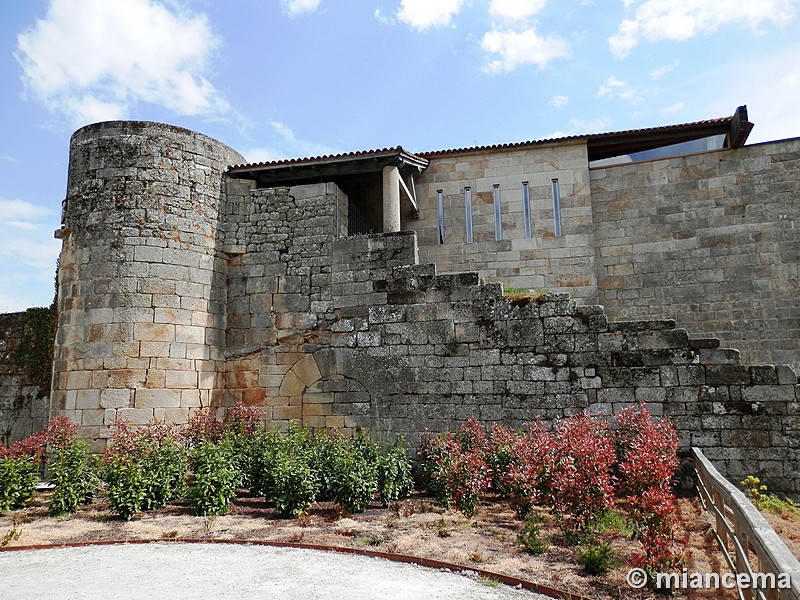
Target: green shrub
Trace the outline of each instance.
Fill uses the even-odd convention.
[[[344,464],[348,453],[347,442],[338,434],[325,434],[316,436],[307,444],[307,455],[309,464],[318,482],[318,500],[329,500],[333,498],[335,482],[337,477],[337,470],[340,464]]]
[[[310,506],[315,500],[319,487],[317,479],[302,455],[292,455],[287,452],[283,451],[275,454],[271,462],[269,473],[266,477],[266,494],[274,503],[281,516],[288,518],[293,518],[307,511]]]
[[[610,570],[619,566],[619,562],[610,546],[606,544],[602,543],[600,544],[590,544],[581,551],[579,555],[579,561],[586,571],[592,575],[604,575]]]
[[[33,495],[38,481],[38,464],[32,457],[26,456],[8,457],[0,459],[0,511],[5,511],[23,506]]]
[[[523,531],[518,534],[518,541],[527,552],[538,555],[544,553],[548,547],[544,540],[541,537],[541,519],[536,513],[529,513],[526,518],[523,527]]]
[[[331,489],[333,498],[340,503],[351,513],[363,512],[372,499],[377,488],[377,472],[374,464],[371,464],[357,452],[349,452],[342,455],[335,464]]]
[[[163,506],[169,501],[184,495],[186,491],[186,481],[188,466],[188,459],[185,447],[168,436],[151,444],[143,443],[140,452],[140,458],[143,470],[145,491],[142,507],[146,510],[151,510]]]
[[[408,496],[414,485],[412,474],[412,465],[408,450],[408,445],[402,437],[398,436],[394,446],[379,454],[376,458],[376,467],[378,479],[378,489],[385,505],[392,501]]]
[[[594,529],[599,533],[612,532],[616,532],[622,535],[629,537],[633,535],[633,529],[632,525],[624,515],[614,510],[607,510],[598,517],[594,524]]]
[[[91,500],[99,487],[100,481],[98,475],[98,458],[92,454],[86,442],[78,438],[74,437],[66,441],[63,446],[57,449],[50,465],[50,480],[55,486],[50,505],[50,511],[54,514],[63,514],[72,512],[79,506]]]
[[[186,449],[175,437],[177,433],[174,427],[155,423],[145,427],[135,427],[123,420],[115,422],[111,442],[104,456],[105,467],[104,474],[112,510],[127,519],[141,510],[150,510],[163,506],[168,501],[185,495],[188,460]]]
[[[745,488],[745,493],[754,505],[759,509],[765,511],[779,514],[783,514],[787,512],[794,512],[800,514],[800,505],[788,498],[781,498],[774,494],[768,492],[768,486],[761,484],[760,478],[750,475],[739,483]]]
[[[373,441],[365,431],[359,428],[355,437],[351,439],[349,444],[352,450],[356,452],[365,460],[371,464],[376,464],[381,453],[381,449],[380,445]]]
[[[230,509],[230,505],[236,495],[236,489],[240,481],[239,473],[235,463],[232,445],[229,440],[224,439],[216,442],[202,439],[193,450],[191,456],[194,476],[189,495],[190,501],[199,515],[225,515]]]
[[[264,432],[260,432],[251,437],[245,447],[246,459],[239,458],[239,469],[244,470],[242,485],[250,489],[251,494],[258,496],[269,496],[270,475],[275,456],[283,448],[283,440],[281,434],[276,430]]]
[[[142,463],[134,456],[121,453],[107,455],[105,465],[103,477],[107,485],[107,495],[111,510],[127,520],[137,513],[141,511],[145,500],[146,490],[146,480]]]

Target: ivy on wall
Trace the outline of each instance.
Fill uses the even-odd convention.
[[[39,388],[39,397],[47,396],[50,392],[53,365],[54,341],[57,323],[57,313],[55,304],[47,308],[43,307],[31,308],[23,313],[19,342],[12,352],[11,357],[13,363],[25,369],[30,383]]]

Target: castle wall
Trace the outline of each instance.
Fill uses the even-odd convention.
[[[613,322],[622,315],[628,318],[658,295],[647,289],[664,289],[659,318],[671,313],[677,281],[644,280],[645,268],[690,271],[695,249],[727,247],[709,232],[718,219],[741,261],[761,252],[779,253],[781,262],[766,284],[754,282],[752,293],[767,288],[775,300],[791,302],[791,264],[796,265],[796,243],[780,214],[792,215],[793,143],[591,171],[599,199],[590,202],[585,144],[513,149],[494,159],[489,151],[436,156],[417,184],[421,219],[404,223],[416,231],[347,238],[347,198],[333,183],[256,190],[255,183],[223,176],[225,165],[243,160],[235,152],[199,134],[152,123],[104,123],[84,128],[73,135],[59,283],[59,329],[56,345],[52,409],[82,424],[82,435],[102,442],[113,419],[185,421],[194,408],[243,404],[262,407],[268,422],[283,425],[298,419],[312,427],[369,428],[380,434],[405,433],[413,444],[425,429],[454,428],[471,414],[484,421],[519,425],[538,416],[550,420],[585,409],[599,415],[640,401],[675,420],[685,445],[699,446],[731,478],[757,473],[773,490],[800,493],[798,389],[795,373],[786,366],[750,366],[712,337],[694,338],[672,321]],[[577,296],[549,293],[512,301],[504,297],[499,283],[480,284],[481,277],[511,281],[515,287],[571,289]],[[464,232],[464,185],[473,188],[474,245],[455,239]],[[551,179],[559,178],[564,236],[552,236]],[[531,191],[535,236],[527,240],[520,217],[522,183]],[[493,186],[501,186],[505,240],[494,241]],[[436,191],[443,190],[448,238],[441,246],[437,242]],[[616,308],[633,306],[633,313],[607,313],[593,299],[600,290]],[[612,294],[630,277],[632,299]],[[628,221],[645,231],[634,249]],[[768,174],[765,164],[769,158],[786,172]],[[647,171],[665,161],[672,170]],[[628,174],[634,191],[622,189]],[[734,293],[717,281],[714,290]],[[753,277],[763,271],[747,262]]]
[[[45,427],[49,415],[50,373],[52,369],[51,351],[53,343],[53,312],[46,308],[35,308],[21,313],[0,314],[0,443],[7,445],[20,440]]]
[[[226,329],[225,286],[225,258],[218,250],[219,213],[222,200],[222,173],[228,164],[244,160],[238,153],[203,135],[167,125],[137,122],[112,122],[90,125],[76,132],[71,139],[67,198],[63,209],[62,248],[59,273],[59,326],[56,347],[52,401],[53,413],[67,416],[82,426],[81,435],[98,440],[108,435],[107,425],[119,416],[140,424],[154,419],[185,422],[189,408],[210,402],[211,391],[221,387],[218,378]]]
[[[320,348],[319,331],[335,320],[331,287],[334,239],[347,231],[347,198],[333,183],[285,188],[256,189],[249,181],[228,180],[228,199],[224,224],[223,250],[230,256],[227,278],[228,325],[225,355],[226,361],[223,397],[218,405],[244,404],[262,406],[266,418],[273,422],[286,425],[289,421],[303,419],[300,401],[281,388],[286,373],[299,358]]]
[[[754,472],[765,479],[772,490],[800,493],[800,416],[797,411],[800,390],[795,373],[788,367],[742,365],[738,352],[719,348],[719,339],[693,339],[673,321],[609,322],[602,306],[580,305],[566,294],[548,294],[526,299],[505,299],[499,284],[480,285],[477,273],[437,274],[434,265],[416,265],[413,233],[338,240],[334,245],[333,304],[338,319],[313,336],[317,343],[294,346],[283,358],[296,357],[280,383],[281,396],[297,409],[293,415],[311,426],[344,427],[346,432],[362,426],[384,435],[403,432],[414,444],[424,430],[454,429],[471,414],[486,423],[501,422],[516,427],[538,416],[548,421],[585,409],[600,415],[640,402],[675,421],[684,445],[699,447],[733,480]]]
[[[417,231],[421,262],[435,264],[441,273],[475,271],[487,281],[500,281],[517,288],[563,290],[587,302],[596,302],[597,294],[594,267],[594,248],[588,166],[585,141],[537,145],[522,149],[485,150],[430,156],[430,165],[415,179],[419,210],[418,221],[405,214],[402,228]],[[471,187],[474,243],[466,242],[464,187]],[[553,178],[559,179],[562,236],[555,235],[552,183]],[[444,195],[445,239],[443,245],[438,242],[437,193],[440,189]],[[499,186],[503,240],[495,241],[494,185]],[[531,238],[526,237],[523,203],[523,182],[528,183],[531,227]]]
[[[800,139],[729,150],[592,170],[590,174],[595,232],[598,299],[612,318],[637,319],[671,317],[694,334],[708,334],[721,338],[725,345],[739,349],[746,360],[800,366],[800,280],[798,276],[800,253],[798,186],[800,179]]]

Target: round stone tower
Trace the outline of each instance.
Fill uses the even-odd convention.
[[[219,228],[224,205],[224,171],[227,166],[245,161],[240,154],[207,136],[174,126],[145,122],[105,122],[79,129],[71,138],[67,196],[62,209],[62,229],[57,233],[63,241],[58,274],[59,327],[56,342],[51,413],[68,417],[82,426],[81,436],[100,441],[109,434],[106,426],[118,417],[139,424],[155,419],[176,422],[186,421],[191,408],[210,405],[225,335],[224,283],[226,266],[219,250]]]

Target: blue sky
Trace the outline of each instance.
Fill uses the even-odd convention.
[[[746,103],[755,126],[750,143],[800,136],[800,0],[312,0],[0,0],[0,217],[0,313],[50,304],[59,243],[51,235],[60,223],[60,203],[65,194],[68,144],[72,131],[87,123],[117,119],[162,121],[200,131],[232,146],[254,161],[400,146],[414,152],[675,124],[731,115],[737,106]]]

